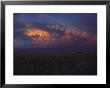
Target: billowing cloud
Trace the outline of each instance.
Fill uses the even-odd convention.
[[[97,44],[97,14],[95,13],[14,13],[14,48],[19,49],[47,49],[47,50],[52,48],[54,51],[55,49],[59,50],[63,49],[63,50],[67,49],[70,50],[74,49],[75,50],[96,50]]]
[[[52,46],[63,45],[63,46],[68,44],[68,45],[72,43],[74,44],[75,42],[79,40],[83,40],[83,44],[81,45],[88,44],[95,44],[97,40],[95,35],[90,34],[84,31],[78,31],[77,29],[71,28],[66,28],[65,30],[65,28],[56,26],[54,28],[54,24],[53,26],[49,26],[47,30],[47,28],[35,27],[30,26],[32,27],[27,27],[25,30],[24,34],[29,38],[33,40],[36,44],[36,46],[42,47],[43,46]],[[54,30],[55,31],[52,31],[52,27]]]

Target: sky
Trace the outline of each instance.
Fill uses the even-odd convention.
[[[84,51],[96,51],[97,47],[97,14],[95,13],[15,13],[13,14],[14,20],[14,47],[15,51],[19,50],[24,51],[22,50],[27,51],[45,52],[49,51],[51,52],[58,51],[71,51],[75,52]]]

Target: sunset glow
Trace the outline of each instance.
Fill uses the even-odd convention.
[[[97,45],[97,14],[81,13],[19,13],[18,15],[18,13],[14,15],[14,44],[15,48],[20,49],[39,49],[42,51],[48,50],[51,51],[59,50],[62,51],[72,51],[72,49],[75,51],[82,50],[86,51],[96,49]]]
[[[27,36],[35,40],[39,38],[42,38],[44,40],[48,40],[49,36],[49,33],[45,31],[43,31],[37,28],[32,28],[34,29],[27,29],[27,31],[25,33]]]
[[[75,41],[79,39],[84,39],[88,42],[92,43],[96,43],[96,37],[95,36],[90,34],[86,32],[82,32],[78,31],[75,29],[68,29],[64,30],[63,28],[63,32],[61,29],[55,31],[60,31],[61,33],[62,34],[52,33],[51,33],[45,30],[40,28],[30,27],[29,28],[28,27],[24,33],[27,37],[33,40],[38,44],[41,46],[50,45],[57,45],[64,44],[68,44]],[[55,36],[60,35],[60,37],[59,38]]]

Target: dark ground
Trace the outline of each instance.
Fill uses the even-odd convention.
[[[60,54],[56,53],[57,54],[53,53],[47,53],[43,54],[29,53],[15,54],[14,57],[14,75],[97,75],[97,54],[92,52],[93,53],[61,53],[63,54],[59,53]]]

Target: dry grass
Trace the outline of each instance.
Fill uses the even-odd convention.
[[[39,54],[35,53],[31,53],[25,54],[27,53],[23,54],[25,53],[19,54],[15,54],[14,57],[14,74],[17,75],[96,75],[97,73],[97,57],[96,53],[92,53],[94,52],[90,53],[55,53],[57,54],[53,53]]]

